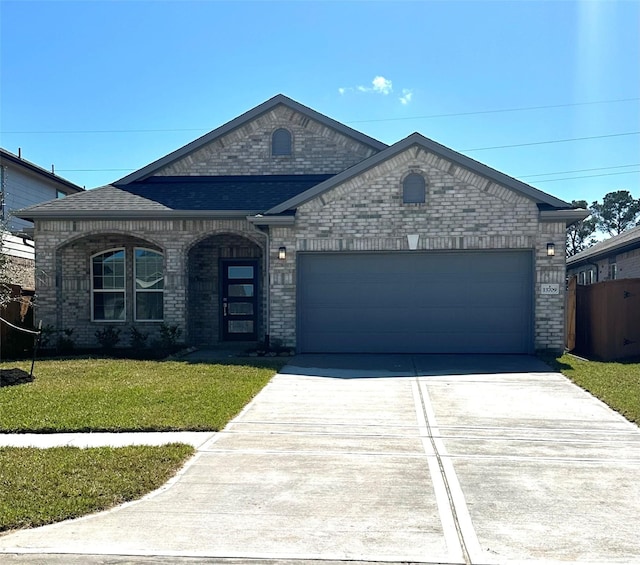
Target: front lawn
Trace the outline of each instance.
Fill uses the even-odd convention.
[[[571,355],[564,355],[555,361],[556,368],[578,385],[587,390],[631,421],[640,425],[640,362],[602,362],[582,360]]]
[[[0,432],[52,432],[202,430],[220,430],[246,405],[283,364],[277,360],[256,360],[251,365],[190,363],[177,361],[137,361],[117,359],[68,359],[37,361],[34,382],[0,387]],[[0,448],[0,531],[46,524],[95,512],[138,498],[162,485],[181,467],[194,450],[185,444],[155,447],[146,446],[81,449],[68,447],[48,449],[20,448]],[[30,370],[29,362],[0,363],[0,369],[19,369],[12,374]]]
[[[38,526],[80,516],[109,508],[140,497],[162,486],[185,462],[193,453],[193,448],[187,445],[173,444],[158,447],[140,446],[133,447],[80,449],[68,447],[47,449],[25,448],[0,448],[0,532],[13,529]]]
[[[44,360],[36,362],[34,383],[0,387],[0,432],[148,431],[185,430],[220,430],[257,394],[279,368],[278,362],[249,365],[190,363],[178,361],[142,361],[115,359],[89,359]],[[29,362],[0,363],[0,369],[19,368],[29,372]]]

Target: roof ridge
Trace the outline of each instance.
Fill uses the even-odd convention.
[[[282,94],[278,94],[273,97],[187,144],[151,163],[117,180],[112,184],[121,185],[127,184],[151,175],[156,171],[186,156],[207,144],[257,118],[281,104],[286,106],[324,125],[364,144],[378,151],[385,149],[388,145],[304,105]]]

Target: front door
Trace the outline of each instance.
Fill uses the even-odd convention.
[[[243,260],[230,260],[223,259],[221,263],[221,279],[222,283],[221,296],[222,328],[221,336],[223,341],[257,341],[258,284],[258,260],[247,259]]]

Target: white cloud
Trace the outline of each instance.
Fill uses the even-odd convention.
[[[402,104],[405,105],[409,104],[411,100],[413,95],[413,91],[410,89],[402,89],[402,95],[399,99]]]
[[[359,85],[354,87],[339,87],[338,91],[341,96],[349,92],[376,93],[386,96],[390,94],[394,91],[392,81],[380,75],[376,75],[372,81],[370,86]],[[398,98],[402,105],[406,105],[411,102],[413,94],[413,90],[404,88],[402,91],[402,95]]]
[[[373,87],[373,91],[381,93],[384,95],[388,95],[392,90],[393,92],[392,81],[387,79],[382,76],[376,76],[372,81]]]

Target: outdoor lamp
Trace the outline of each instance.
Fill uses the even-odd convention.
[[[555,256],[555,244],[553,243],[547,243],[547,256],[551,257]]]
[[[286,258],[286,247],[282,246],[284,247],[280,247],[278,251],[278,259],[283,260],[287,259]]]

